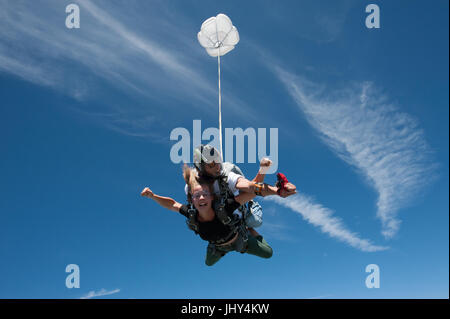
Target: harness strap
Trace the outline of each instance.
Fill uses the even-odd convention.
[[[228,191],[226,183],[227,183],[226,178],[227,177],[223,176],[218,179],[219,189],[220,196],[219,197],[218,203],[215,210],[216,214],[218,218],[223,224],[228,225],[234,220],[229,216],[225,210],[225,205],[228,198]]]
[[[197,235],[199,228],[198,223],[196,220],[196,211],[191,202],[188,206],[188,218],[186,221],[187,224],[189,228],[195,232]]]

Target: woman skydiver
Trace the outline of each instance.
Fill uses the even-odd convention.
[[[183,168],[183,176],[186,182],[188,189],[187,196],[189,205],[183,205],[171,198],[155,195],[147,186],[141,193],[142,196],[150,198],[154,200],[163,207],[173,211],[178,212],[188,218],[188,225],[204,240],[209,242],[205,262],[207,266],[212,266],[227,253],[233,250],[258,256],[264,258],[270,258],[273,252],[272,249],[262,236],[253,229],[248,229],[242,219],[237,215],[233,213],[237,208],[252,199],[257,195],[265,196],[271,193],[268,187],[270,185],[260,183],[255,193],[243,192],[236,196],[228,197],[225,203],[224,211],[230,222],[225,224],[223,217],[220,217],[213,207],[214,195],[212,184],[204,179],[199,177],[196,169],[190,168],[186,165]],[[278,183],[278,188],[281,190],[284,186]]]

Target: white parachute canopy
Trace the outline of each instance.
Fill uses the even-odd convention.
[[[222,134],[221,111],[221,96],[220,73],[220,56],[222,56],[234,49],[235,45],[239,42],[239,34],[237,30],[233,25],[230,18],[224,14],[219,14],[215,17],[212,17],[204,21],[201,27],[201,29],[197,36],[199,42],[206,50],[210,56],[218,58],[218,77],[219,99],[219,128],[220,150],[223,157],[222,146]]]
[[[237,30],[233,25],[229,17],[224,14],[219,14],[215,17],[212,17],[203,22],[201,29],[197,36],[199,42],[206,50],[209,55],[213,57],[222,56],[234,49],[235,45],[239,42],[239,34]]]

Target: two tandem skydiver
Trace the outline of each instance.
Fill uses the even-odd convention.
[[[253,229],[262,225],[262,207],[253,198],[261,196],[277,195],[283,197],[287,197],[296,193],[296,187],[281,173],[277,174],[278,181],[274,187],[263,182],[265,174],[272,162],[265,158],[261,160],[260,169],[252,181],[246,179],[239,168],[234,164],[222,161],[220,153],[210,145],[201,145],[194,150],[194,168],[189,167],[185,164],[183,168],[183,176],[186,183],[185,189],[188,204],[184,205],[171,198],[155,195],[148,186],[142,191],[141,195],[152,199],[162,206],[170,210],[178,212],[186,217],[188,226],[204,240],[209,242],[205,262],[209,266],[213,265],[228,252],[233,251],[255,255],[264,258],[271,258],[273,250],[259,233]]]

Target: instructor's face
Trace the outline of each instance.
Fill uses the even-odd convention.
[[[221,164],[219,163],[211,162],[213,163],[205,164],[205,170],[207,174],[213,177],[216,177],[220,175],[221,168]]]

